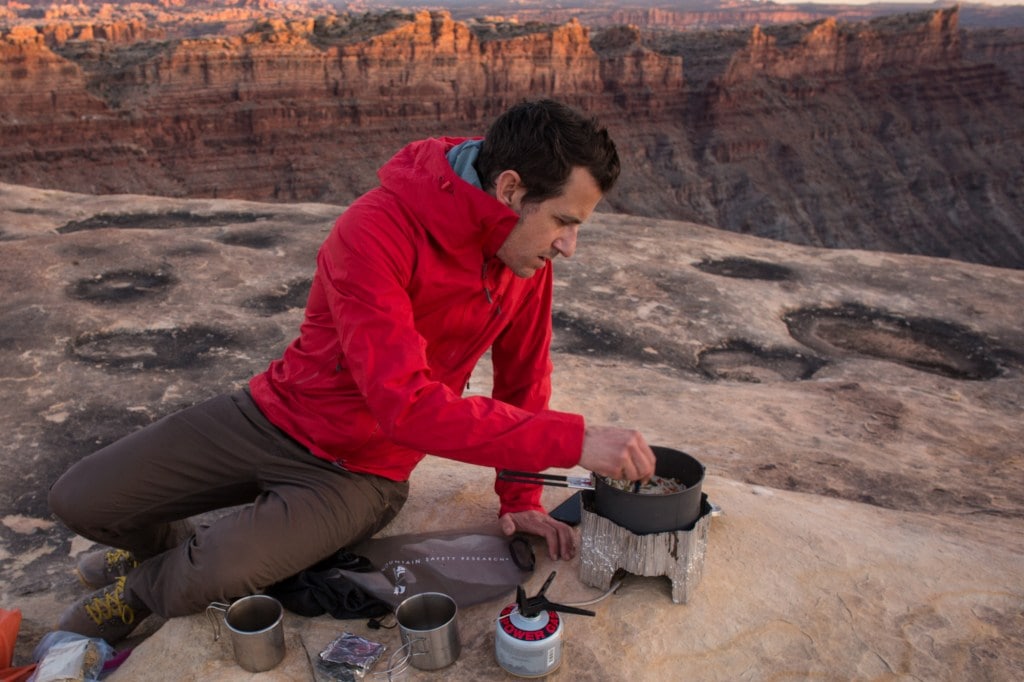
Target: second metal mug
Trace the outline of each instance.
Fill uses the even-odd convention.
[[[446,594],[435,592],[428,592],[415,595],[404,600],[395,611],[403,647],[408,650],[408,661],[413,667],[423,670],[436,670],[450,665],[458,659],[461,649],[461,644],[456,620],[457,606],[454,600]]]
[[[267,595],[249,595],[229,604],[214,602],[207,607],[207,613],[215,630],[215,641],[221,637],[220,620],[213,611],[223,611],[223,620],[230,633],[235,659],[239,666],[250,672],[263,672],[276,667],[284,657],[285,651],[283,628],[283,608],[279,601]]]

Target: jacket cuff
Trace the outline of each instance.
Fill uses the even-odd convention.
[[[535,510],[540,511],[545,511],[541,502],[541,497],[543,490],[543,486],[535,484],[510,482],[495,478],[494,489],[500,500],[498,516],[502,516],[507,513]]]
[[[544,458],[539,464],[538,471],[551,467],[562,468],[572,468],[579,464],[582,453],[585,431],[585,421],[582,415],[552,410],[545,410],[537,415],[538,419],[543,421],[544,442],[543,446]]]
[[[543,461],[536,461],[533,466],[523,468],[540,471],[552,467],[568,469],[578,465],[582,452],[585,429],[585,420],[581,415],[550,410],[546,410],[537,417],[553,421],[547,428],[550,437],[546,443],[546,449]],[[494,488],[500,499],[499,517],[507,513],[535,510],[536,511],[547,512],[541,503],[543,486],[533,484],[513,483],[496,479]]]

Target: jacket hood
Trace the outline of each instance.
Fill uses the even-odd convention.
[[[469,240],[479,243],[485,257],[492,258],[518,222],[518,214],[484,191],[463,180],[452,167],[446,156],[449,150],[470,138],[441,137],[412,142],[395,154],[377,173],[382,187],[393,194],[441,244],[453,247],[464,244]]]

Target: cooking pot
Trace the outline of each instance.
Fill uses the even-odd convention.
[[[663,446],[651,446],[656,458],[655,474],[661,477],[675,479],[685,488],[681,491],[665,494],[645,494],[622,490],[609,485],[602,476],[595,476],[592,511],[637,534],[644,534],[684,530],[691,528],[699,518],[701,510],[701,488],[706,468],[695,458],[684,452]]]

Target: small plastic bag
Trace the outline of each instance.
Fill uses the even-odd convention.
[[[44,636],[34,651],[33,657],[38,663],[35,673],[27,682],[93,682],[98,679],[104,664],[114,653],[114,649],[102,639],[85,637],[75,633],[60,631],[53,631]]]
[[[363,679],[380,658],[386,648],[383,644],[377,643],[344,631],[341,635],[328,644],[324,650],[320,652],[318,664],[322,671],[330,674],[336,679],[344,681]]]

